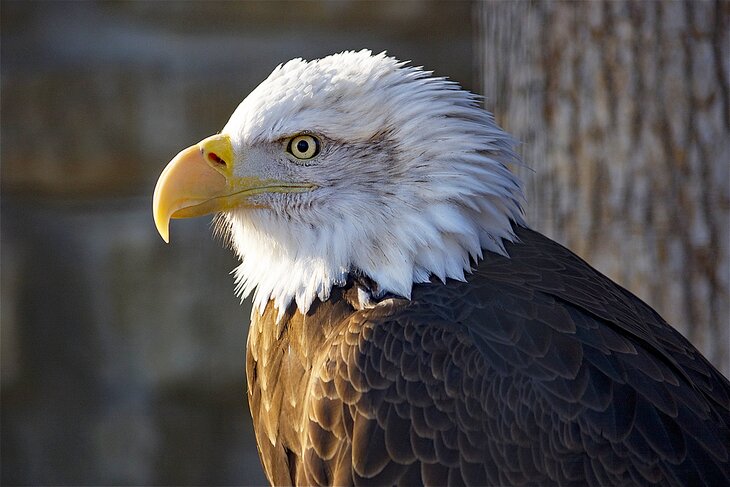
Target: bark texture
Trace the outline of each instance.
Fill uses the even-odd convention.
[[[693,342],[726,376],[730,371],[730,304],[729,300],[730,146],[730,1],[682,2],[488,2],[479,4],[480,34],[478,55],[487,108],[494,111],[498,121],[523,143],[522,150],[527,167],[517,168],[526,183],[528,222],[535,228],[565,244],[603,272],[645,300]]]

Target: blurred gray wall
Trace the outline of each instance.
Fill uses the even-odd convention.
[[[312,58],[347,49],[384,50],[472,87],[472,4],[465,2],[121,2],[60,2],[4,1],[1,5],[1,249],[1,484],[63,485],[140,484],[217,485],[260,484],[264,481],[255,448],[245,396],[244,358],[249,306],[238,302],[229,273],[236,261],[211,235],[206,219],[174,221],[171,228],[172,243],[166,246],[156,234],[150,212],[152,190],[159,172],[177,151],[219,130],[240,100],[278,64],[294,57]]]

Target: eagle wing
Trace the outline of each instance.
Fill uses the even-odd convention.
[[[730,384],[695,348],[648,306],[559,245],[534,231],[518,228],[519,243],[507,245],[511,259],[489,253],[465,283],[453,281],[414,286],[412,300],[396,300],[353,314],[326,344],[321,359],[312,369],[302,427],[302,449],[291,479],[301,484],[502,485],[548,484],[573,485],[729,485]]]

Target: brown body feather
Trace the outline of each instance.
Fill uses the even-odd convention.
[[[532,230],[516,228],[520,243],[506,245],[511,259],[488,252],[465,283],[453,281],[414,285],[411,301],[392,297],[369,309],[358,310],[356,279],[333,291],[329,300],[315,303],[305,316],[292,307],[277,325],[273,303],[253,321],[248,340],[247,371],[250,404],[261,458],[268,479],[275,485],[353,484],[392,485],[730,485],[730,384],[698,351],[648,306],[559,245]]]

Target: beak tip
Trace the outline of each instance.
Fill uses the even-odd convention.
[[[165,228],[161,226],[158,226],[157,229],[159,234],[163,241],[167,244],[169,244],[170,240],[169,235],[169,227]]]
[[[165,219],[166,218],[159,218],[157,214],[154,215],[155,225],[158,233],[165,243],[169,243],[169,218]]]

